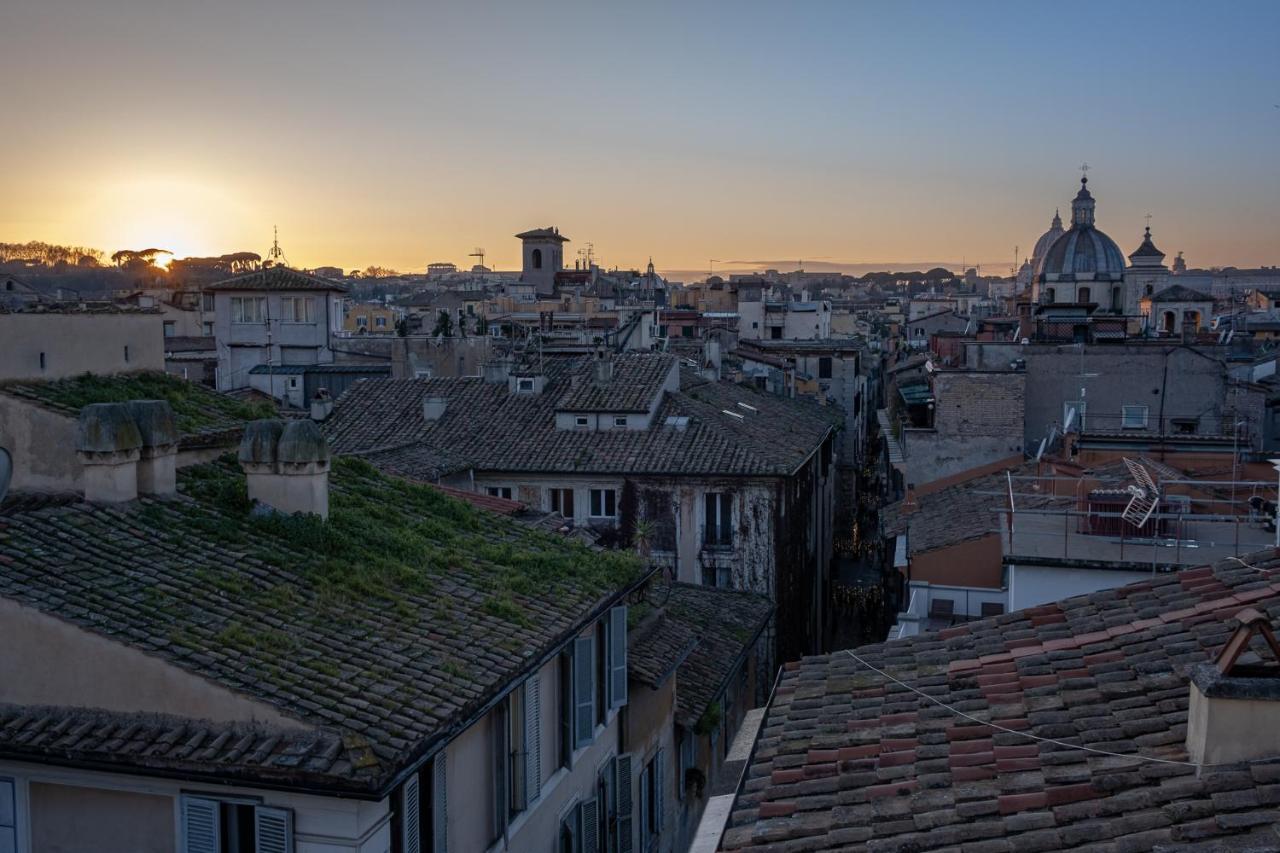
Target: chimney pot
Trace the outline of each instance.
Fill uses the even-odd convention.
[[[327,388],[320,388],[316,393],[311,402],[310,407],[310,416],[313,421],[318,422],[322,422],[328,418],[332,413],[334,406],[334,402]]]
[[[239,459],[245,472],[250,499],[277,512],[289,515],[299,513],[328,517],[328,477],[330,469],[330,454],[326,439],[315,422],[310,419],[285,421],[271,419],[255,421],[247,425],[239,450]]]
[[[1214,661],[1197,664],[1190,669],[1190,697],[1185,744],[1191,760],[1200,764],[1224,764],[1280,756],[1280,666],[1280,648],[1267,617],[1253,608],[1245,608],[1235,618],[1241,623]],[[1263,636],[1274,660],[1270,666],[1240,665],[1238,661],[1255,635]]]
[[[447,398],[439,396],[429,396],[423,399],[423,416],[425,421],[430,422],[435,422],[441,419],[445,414],[447,407]]]
[[[140,432],[142,444],[136,471],[138,493],[164,496],[170,496],[176,493],[176,462],[180,436],[173,411],[169,403],[163,400],[134,400],[126,404],[131,415]]]
[[[137,466],[143,443],[141,433],[126,403],[101,403],[84,406],[79,413],[77,428],[77,455],[83,466],[84,499],[92,502],[117,503],[136,499],[138,492]]]

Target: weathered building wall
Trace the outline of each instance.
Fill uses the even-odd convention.
[[[14,397],[0,394],[0,446],[9,451],[13,461],[12,488],[16,491],[47,492],[48,493],[81,491],[82,465],[75,456],[76,421]]]
[[[131,371],[164,371],[164,346],[162,316],[159,312],[47,313],[24,313],[0,314],[0,379],[58,379],[86,373],[104,374]]]
[[[1020,459],[1024,450],[1024,402],[1027,380],[1026,373],[1012,371],[1000,372],[942,371],[933,374],[935,404],[933,429],[904,429],[902,439],[907,460],[909,486],[917,487],[970,470],[1011,458]]]
[[[53,853],[174,853],[176,834],[173,798],[156,795],[34,782],[29,787],[31,850]]]

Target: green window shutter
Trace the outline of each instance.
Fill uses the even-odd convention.
[[[183,796],[182,805],[181,821],[182,853],[221,853],[221,846],[219,812],[219,802],[212,800]]]
[[[448,826],[447,811],[447,754],[443,749],[432,759],[432,839],[433,845],[431,853],[447,853]]]
[[[632,853],[634,846],[634,813],[632,773],[632,755],[622,754],[616,758],[616,770],[618,853]]]
[[[293,826],[292,810],[260,806],[255,808],[254,815],[255,828],[254,830],[256,853],[294,853]]]
[[[525,683],[525,719],[524,738],[526,754],[525,767],[526,781],[525,785],[527,802],[534,802],[540,794],[541,774],[541,718],[540,695],[540,673],[536,672]]]
[[[401,837],[403,853],[421,853],[421,816],[420,783],[418,775],[414,773],[401,787]]]
[[[611,680],[609,693],[610,709],[615,710],[627,703],[627,609],[624,605],[611,608],[609,630],[609,671]]]
[[[595,646],[593,636],[576,639],[574,654],[575,748],[579,748],[590,743],[594,734],[595,712]]]
[[[593,798],[582,802],[578,807],[580,814],[581,838],[581,853],[598,853],[599,847],[599,829],[597,800]]]

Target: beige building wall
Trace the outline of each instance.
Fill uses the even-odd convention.
[[[36,782],[29,786],[31,850],[41,853],[174,853],[176,837],[173,798],[156,795]]]
[[[369,801],[277,791],[204,782],[99,772],[19,762],[0,761],[0,775],[16,782],[18,853],[44,853],[48,851],[120,853],[180,852],[180,802],[183,794],[226,800],[236,798],[293,812],[295,853],[386,853],[391,849],[390,808],[389,800]],[[67,842],[67,829],[83,826],[89,817],[99,815],[108,804],[117,811],[96,845],[59,847]],[[132,826],[146,828],[146,835],[135,831],[132,837],[120,835]],[[108,846],[126,838],[132,841],[132,846]],[[160,816],[161,802],[168,815],[167,822]],[[103,824],[93,823],[96,833]]]
[[[0,703],[83,707],[125,712],[161,713],[215,721],[259,722],[302,728],[302,724],[269,706],[241,696],[159,659],[9,600],[0,598]]]
[[[59,379],[88,372],[99,374],[144,370],[164,371],[164,346],[161,313],[24,313],[0,314],[0,380],[27,379]]]
[[[75,454],[76,422],[72,419],[8,395],[0,394],[0,446],[9,451],[14,465],[11,487],[15,491],[50,492],[76,492],[82,489],[82,466]]]

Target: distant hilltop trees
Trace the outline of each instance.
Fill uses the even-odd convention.
[[[52,267],[97,267],[101,265],[103,254],[101,250],[78,246],[66,246],[36,241],[31,241],[24,243],[0,243],[0,263],[6,264],[13,263],[25,266]]]

